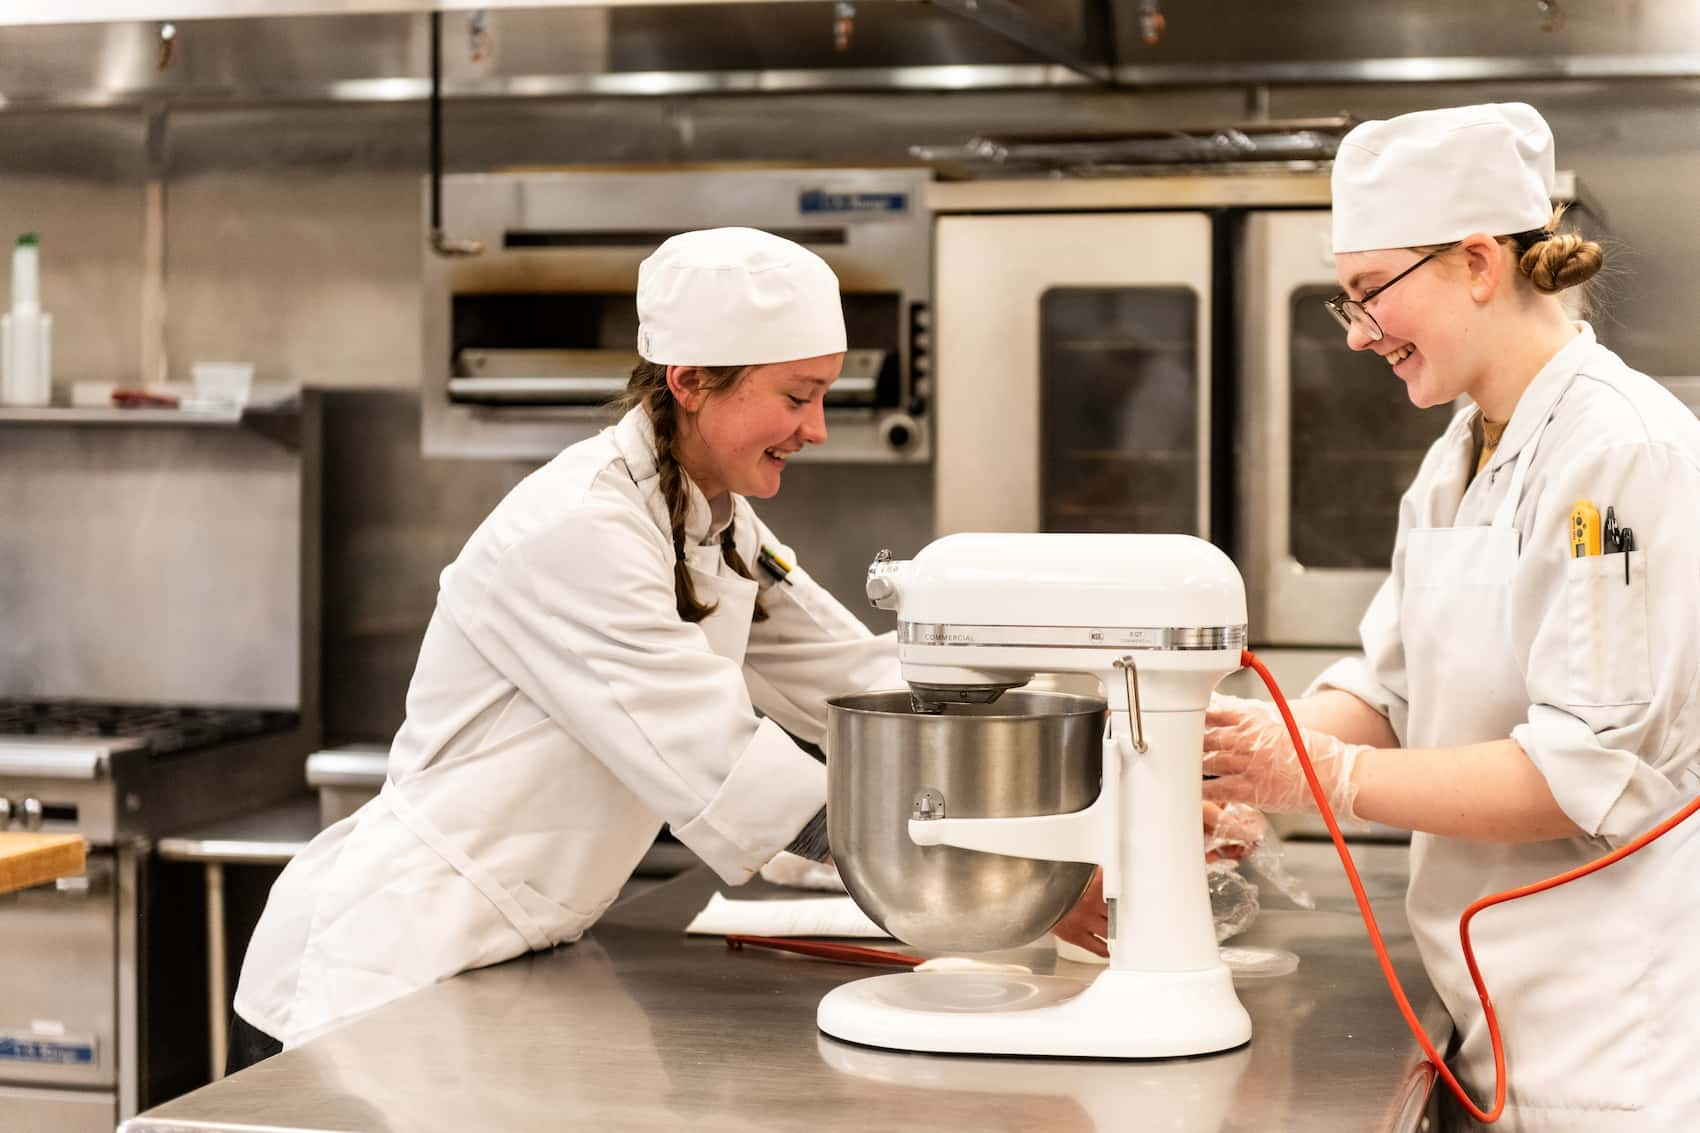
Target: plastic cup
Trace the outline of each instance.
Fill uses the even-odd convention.
[[[244,362],[198,362],[191,365],[191,374],[196,400],[237,409],[243,407],[248,399],[255,365]]]

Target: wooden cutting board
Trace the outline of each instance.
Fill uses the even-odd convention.
[[[0,833],[0,894],[49,882],[63,876],[79,874],[85,870],[86,842],[80,834]]]

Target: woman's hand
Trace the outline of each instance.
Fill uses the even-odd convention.
[[[1103,877],[1101,868],[1094,871],[1094,876],[1077,904],[1057,922],[1051,931],[1060,939],[1102,957],[1109,956],[1106,940],[1108,933],[1107,908],[1103,893]]]
[[[1240,803],[1220,804],[1206,800],[1203,805],[1203,830],[1205,837],[1205,859],[1207,863],[1222,860],[1240,861],[1247,857],[1261,842],[1265,834],[1266,824],[1262,814],[1254,807]]]
[[[1245,803],[1262,810],[1301,812],[1318,810],[1296,755],[1286,725],[1271,703],[1213,694],[1207,709],[1204,737],[1203,773],[1209,777],[1202,786],[1205,800],[1218,803]],[[1358,788],[1353,776],[1359,756],[1371,748],[1346,743],[1326,733],[1300,729],[1314,770],[1338,820],[1361,821],[1353,808]]]

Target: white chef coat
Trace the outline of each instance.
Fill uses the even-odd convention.
[[[1461,411],[1429,452],[1402,503],[1391,573],[1359,626],[1366,655],[1336,664],[1312,686],[1347,690],[1386,715],[1401,744],[1417,748],[1515,738],[1542,774],[1561,808],[1587,836],[1516,845],[1414,835],[1407,911],[1426,969],[1453,1016],[1461,1043],[1455,1064],[1479,1105],[1491,1102],[1493,1068],[1486,1024],[1463,961],[1456,925],[1465,906],[1482,896],[1542,879],[1593,859],[1635,837],[1700,792],[1700,422],[1674,397],[1601,346],[1585,324],[1526,389],[1489,464],[1470,482],[1475,408]],[[1511,1085],[1503,1129],[1601,1131],[1700,1128],[1700,952],[1700,818],[1618,864],[1575,883],[1491,909],[1472,922],[1472,940],[1504,1034]],[[1487,526],[1508,496],[1518,460],[1535,440],[1511,514],[1518,547],[1491,625],[1406,626],[1407,610],[1445,607],[1410,601],[1412,533]],[[1502,687],[1486,687],[1454,672],[1421,671],[1450,651],[1430,644],[1422,658],[1411,653],[1413,641],[1444,642],[1448,631],[1508,647]],[[1585,498],[1635,530],[1635,553],[1574,559],[1568,542],[1571,510]],[[1467,594],[1471,565],[1459,561],[1453,591]],[[1481,734],[1460,735],[1455,721],[1468,718]],[[1412,689],[1450,689],[1445,697],[1413,696]]]
[[[291,1047],[342,1020],[462,971],[577,939],[612,902],[663,824],[729,883],[742,883],[792,840],[824,803],[825,773],[780,727],[812,742],[824,742],[828,698],[872,688],[901,687],[894,640],[873,635],[798,566],[785,584],[742,579],[722,560],[718,535],[729,520],[744,562],[755,565],[762,544],[797,562],[738,496],[720,522],[692,485],[685,546],[699,597],[719,607],[698,625],[678,617],[674,587],[675,554],[647,416],[638,409],[594,438],[570,447],[513,489],[444,572],[380,795],[315,838],[279,877],[250,945],[234,1002],[240,1017]],[[767,621],[750,622],[758,586]]]

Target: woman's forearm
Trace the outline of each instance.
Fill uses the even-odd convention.
[[[1464,839],[1499,842],[1528,842],[1581,836],[1584,832],[1560,809],[1545,780],[1521,746],[1509,738],[1475,745],[1428,749],[1383,748],[1360,753],[1352,777],[1358,788],[1354,810],[1360,818],[1406,829]]]
[[[1338,689],[1325,689],[1319,693],[1293,701],[1290,706],[1294,716],[1301,727],[1335,736],[1349,743],[1385,748],[1397,747],[1399,740],[1385,717],[1356,696]]]

